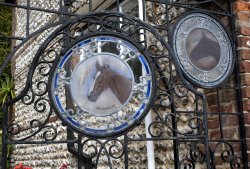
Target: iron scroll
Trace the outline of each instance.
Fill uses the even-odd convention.
[[[228,168],[247,168],[247,154],[246,150],[244,121],[238,64],[235,64],[235,76],[231,77],[225,85],[221,86],[228,78],[232,71],[236,50],[231,51],[236,43],[234,15],[231,8],[234,1],[219,2],[215,1],[139,1],[143,3],[136,6],[136,1],[130,0],[135,11],[124,1],[114,1],[108,10],[117,5],[117,11],[95,12],[93,0],[87,1],[84,7],[89,7],[89,13],[83,15],[72,10],[80,1],[71,0],[67,1],[60,0],[60,8],[56,9],[45,6],[41,2],[36,2],[37,6],[28,0],[26,4],[16,4],[0,3],[1,6],[9,6],[15,9],[14,15],[18,14],[19,9],[26,11],[27,17],[24,36],[3,38],[7,42],[11,39],[20,41],[6,59],[4,64],[1,68],[0,74],[12,57],[17,65],[15,79],[18,83],[16,97],[3,105],[4,118],[3,123],[3,144],[2,168],[6,168],[8,145],[14,145],[19,153],[25,151],[34,156],[34,160],[27,160],[27,156],[13,154],[12,164],[22,161],[33,167],[51,165],[50,157],[46,160],[38,160],[37,156],[44,158],[46,152],[60,157],[62,153],[52,152],[63,152],[61,146],[77,157],[70,167],[77,168],[98,168],[105,163],[106,168],[134,168],[146,164],[146,151],[156,153],[155,160],[157,167],[194,168],[220,168],[222,164]],[[202,27],[197,26],[189,30],[184,41],[194,41],[194,35],[203,33],[205,38],[211,39],[221,49],[227,46],[229,50],[227,57],[218,54],[218,49],[213,51],[217,58],[211,66],[195,64],[191,57],[192,47],[184,44],[181,49],[186,53],[186,58],[180,60],[180,53],[174,43],[181,39],[171,37],[173,32],[183,34],[183,22],[195,16],[198,21],[204,20],[208,22],[199,22]],[[192,78],[193,73],[186,69],[186,59],[195,70],[200,70],[204,73],[210,72],[223,65],[223,56],[227,60],[224,74],[214,81],[203,75]],[[33,21],[40,12],[46,17],[51,14],[52,18],[46,25],[37,25]],[[132,16],[137,10],[148,18],[144,21]],[[151,151],[145,148],[147,142],[153,142],[155,149]],[[123,97],[118,97],[116,85],[124,91]],[[43,146],[42,151],[33,152],[33,145]],[[110,76],[106,82],[106,89],[100,86],[106,76]],[[153,118],[146,125],[144,118],[147,114]],[[237,133],[230,137],[227,131],[231,130]],[[226,30],[220,20],[227,21]],[[232,92],[235,97],[223,97]],[[15,111],[15,118],[12,119],[12,107]],[[237,124],[231,126],[231,118]],[[212,88],[203,90],[195,87]],[[138,158],[137,152],[144,155]],[[130,104],[133,110],[127,108]],[[108,93],[108,97],[102,97]],[[21,72],[19,67],[24,68]],[[97,88],[102,89],[98,92]]]

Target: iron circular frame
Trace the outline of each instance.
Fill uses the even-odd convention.
[[[172,48],[176,55],[176,61],[187,80],[193,84],[199,87],[206,88],[210,88],[219,87],[223,85],[229,78],[232,72],[233,72],[235,60],[234,53],[233,44],[228,32],[225,27],[214,15],[204,12],[194,12],[190,11],[181,15],[177,20],[171,29],[170,34],[171,34],[170,39]],[[207,20],[211,21],[214,27],[215,25],[219,27],[216,28],[221,30],[222,37],[223,35],[226,39],[227,47],[225,48],[229,48],[228,55],[228,59],[225,64],[227,64],[226,69],[225,71],[218,76],[215,80],[209,81],[210,80],[204,81],[198,79],[191,74],[193,73],[186,69],[184,63],[183,65],[183,60],[180,59],[180,54],[177,50],[176,40],[178,31],[180,30],[183,22],[191,17],[199,17],[199,15],[203,17],[207,17]],[[220,52],[220,58],[219,62],[212,70],[208,71],[204,71],[193,65],[193,64],[190,60],[185,47],[185,61],[189,62],[189,66],[201,72],[206,75],[206,74],[210,72],[215,71],[215,69],[219,67],[222,61],[221,60],[222,55]],[[188,33],[197,28],[202,28],[208,31],[216,37],[216,40],[218,40],[218,37],[205,27],[195,27],[186,34],[186,38],[188,35]],[[220,47],[222,46],[219,42]]]
[[[89,137],[104,138],[112,137],[116,137],[121,135],[131,130],[135,127],[141,123],[141,122],[145,117],[149,111],[153,102],[155,94],[156,87],[156,80],[153,63],[152,61],[145,50],[145,49],[141,48],[139,44],[136,43],[124,35],[118,33],[112,32],[113,33],[108,32],[100,31],[98,32],[93,32],[89,34],[83,36],[79,39],[66,48],[64,50],[62,53],[66,54],[66,52],[79,43],[87,39],[100,36],[109,36],[121,39],[129,43],[130,44],[140,52],[144,57],[145,58],[150,69],[151,75],[151,93],[148,100],[147,104],[145,106],[144,111],[140,113],[139,117],[134,120],[134,122],[130,123],[124,128],[121,130],[108,133],[101,134],[92,132],[85,132],[77,127],[73,125],[68,121],[63,118],[60,111],[59,112],[57,106],[53,100],[53,90],[52,83],[48,84],[48,91],[49,98],[51,102],[52,107],[56,113],[59,118],[66,124],[75,131]],[[54,62],[50,71],[49,80],[51,82],[53,81],[54,74],[57,68],[60,58],[56,58],[55,62]]]

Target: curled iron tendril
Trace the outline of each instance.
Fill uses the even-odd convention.
[[[103,142],[99,140],[95,139],[87,139],[81,144],[82,154],[85,158],[90,159],[96,158],[96,164],[98,164],[98,161],[101,155],[105,155],[108,159],[109,162],[110,160],[110,158],[117,159],[121,158],[124,154],[124,144],[121,140],[117,139],[115,139],[107,140]],[[110,164],[111,167],[111,161],[109,164]]]
[[[194,161],[193,161],[190,159],[186,158],[184,159],[179,162],[180,168],[181,169],[195,169],[195,165]]]
[[[176,124],[178,122],[179,118],[180,117],[173,113],[167,113],[162,121],[152,122],[149,126],[149,133],[150,133],[152,137],[162,137],[165,131],[166,131],[163,126],[165,126],[172,131],[175,132],[180,135],[185,136],[195,136],[199,135],[203,132],[204,128],[203,127],[203,123],[201,118],[196,116],[195,117],[191,117],[188,121],[188,125],[191,131],[186,132],[182,132],[177,129],[174,129],[172,126],[173,120]]]
[[[55,127],[51,126],[47,126],[49,125],[45,126],[44,126],[43,130],[45,130],[42,135],[44,140],[47,141],[51,141],[55,140],[55,139],[57,136],[57,129]]]
[[[205,158],[206,156],[204,150],[205,152],[205,145],[202,143],[200,143],[196,142],[192,144],[190,150],[190,156],[192,160],[196,162],[203,163],[205,162]]]

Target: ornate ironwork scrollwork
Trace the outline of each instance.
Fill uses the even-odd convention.
[[[192,8],[209,3],[217,3],[213,1],[204,1],[194,2],[173,1],[164,3],[146,2],[155,5],[148,11],[149,19],[153,27],[129,15],[113,12],[92,13],[84,16],[73,16],[57,29],[42,44],[29,68],[26,86],[18,97],[9,102],[8,106],[21,102],[26,108],[25,113],[30,113],[32,118],[21,121],[15,121],[8,126],[7,131],[8,142],[25,141],[32,143],[32,137],[37,137],[41,143],[59,141],[72,144],[81,151],[78,155],[79,160],[86,159],[98,165],[102,156],[107,159],[107,167],[112,168],[113,162],[126,159],[129,151],[128,142],[155,140],[169,141],[170,153],[172,165],[181,168],[197,168],[197,166],[208,166],[210,154],[212,161],[215,150],[208,153],[208,140],[205,97],[203,93],[198,92],[193,86],[184,79],[176,58],[167,38],[163,38],[169,34],[170,25],[177,16],[168,14],[167,10],[175,10],[178,14]],[[96,107],[95,112],[90,112],[85,105],[77,102],[77,98],[64,97],[67,92],[66,86],[71,83],[72,75],[78,71],[82,63],[86,64],[88,59],[74,62],[65,64],[65,68],[58,68],[63,59],[68,60],[65,56],[72,49],[72,55],[82,56],[86,55],[90,58],[110,58],[109,65],[116,67],[111,62],[117,62],[121,69],[125,69],[127,80],[132,75],[131,81],[133,97],[128,96],[123,103],[119,106],[120,110],[124,110],[121,114],[114,112],[113,105],[107,106],[99,106],[99,113],[104,112],[111,117],[105,119],[103,114],[93,118],[91,115],[98,114]],[[54,96],[60,96],[61,104],[67,110],[63,113],[57,112],[64,124],[74,129],[79,135],[78,139],[66,140],[60,140],[58,128],[50,123],[58,119],[53,112],[60,107],[52,104]],[[231,168],[240,168],[242,159],[236,155],[228,144],[229,148],[220,152],[222,161],[229,164]],[[88,121],[94,121],[91,130],[97,124],[104,128],[106,133],[102,134],[103,139],[97,138],[101,135],[94,135],[100,131],[84,132]],[[150,110],[153,120],[146,129],[142,126],[144,117]],[[143,71],[148,72],[135,77],[134,68],[138,65],[142,65]],[[120,125],[121,130],[116,130],[114,123],[125,124],[127,121],[129,127]],[[175,163],[173,151],[182,153]],[[70,106],[66,105],[66,99],[73,99],[74,104]],[[56,76],[58,72],[58,85],[52,91]],[[95,101],[95,95],[90,92],[89,99]],[[111,46],[113,53],[107,50],[105,45]],[[78,119],[81,130],[74,124]],[[96,68],[102,66],[100,61],[99,65],[91,64]],[[184,149],[178,150],[186,140]],[[98,54],[101,47],[103,51],[102,55]],[[187,60],[183,60],[184,65],[188,66]],[[127,100],[132,106],[126,107]],[[126,47],[127,53],[121,53]],[[130,132],[131,128],[135,128],[135,132]],[[97,70],[95,77],[100,76]],[[151,138],[145,137],[147,132]],[[144,104],[143,109],[137,108]],[[32,115],[33,109],[37,114]],[[177,39],[182,38],[182,33]],[[147,96],[147,91],[152,93]],[[139,58],[139,62],[137,62],[135,58]],[[124,137],[115,138],[119,135]],[[174,9],[174,5],[179,6]],[[138,132],[138,128],[143,129]],[[157,147],[158,142],[154,142]],[[80,115],[84,118],[79,119]],[[67,121],[68,117],[72,118]],[[84,137],[91,136],[91,138]]]

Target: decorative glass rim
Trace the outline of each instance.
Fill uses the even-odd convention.
[[[69,126],[78,131],[86,135],[91,136],[104,137],[118,135],[124,131],[128,130],[137,124],[147,113],[150,105],[153,99],[154,92],[155,80],[154,71],[148,58],[145,54],[140,52],[138,48],[130,42],[119,37],[102,35],[103,36],[96,36],[87,38],[80,40],[69,48],[65,54],[61,58],[54,66],[54,72],[50,77],[51,79],[50,96],[56,112],[62,120],[66,122]],[[76,112],[70,109],[67,109],[63,102],[63,98],[66,95],[60,96],[59,92],[59,88],[60,84],[63,79],[60,74],[66,64],[70,59],[76,52],[76,48],[90,48],[90,46],[96,46],[92,44],[102,43],[106,43],[110,42],[123,47],[128,53],[131,52],[135,55],[134,56],[126,55],[127,58],[125,62],[125,53],[124,58],[120,58],[122,55],[116,55],[112,53],[107,52],[95,53],[88,53],[90,57],[85,60],[80,61],[74,69],[72,74],[74,74],[77,68],[89,59],[105,55],[120,61],[125,65],[129,67],[127,70],[132,74],[132,90],[127,100],[120,108],[113,112],[105,115],[99,115],[92,112],[82,110],[78,104],[75,105]],[[119,125],[110,126],[106,127],[99,127],[101,128],[86,125],[87,118],[81,121],[74,117],[75,113],[79,116],[83,115],[93,120],[99,118],[106,119],[105,123],[111,123],[115,120],[119,121]],[[128,113],[126,116],[127,120],[120,123],[121,119],[114,119],[108,122],[107,118],[108,119],[114,118],[116,115],[118,118],[118,114],[125,115],[125,108],[130,107],[134,105],[131,100],[136,97],[137,92],[141,92],[143,96],[143,99],[138,99],[140,104],[133,108],[133,112]],[[128,63],[127,64],[128,60],[132,60],[137,58],[143,70],[144,74],[142,74],[142,81],[137,84],[134,79],[135,74]],[[66,78],[68,81],[63,85],[71,85],[72,83],[71,78]],[[72,101],[76,102],[74,97],[72,97],[72,91],[71,93]],[[65,75],[64,71],[61,75]]]
[[[192,83],[200,87],[205,88],[209,88],[218,87],[222,85],[228,79],[232,72],[234,67],[234,59],[233,52],[232,43],[228,34],[224,27],[215,17],[210,15],[203,12],[189,12],[184,14],[178,19],[173,27],[172,31],[172,46],[174,51],[176,55],[176,59],[177,63],[180,67],[186,78]],[[196,56],[197,58],[198,54],[202,63],[200,65],[196,64],[190,58],[195,56],[191,55],[188,50],[193,50],[194,52],[196,48]],[[187,40],[192,41],[188,44],[195,46],[191,49],[187,49]],[[197,32],[196,36],[193,36],[192,31]],[[209,47],[202,45],[207,43]],[[201,43],[201,41],[206,41],[206,43]],[[198,53],[199,50],[197,48],[201,48],[200,49],[200,53]],[[197,63],[198,59],[194,59]],[[210,48],[214,47],[214,49]]]

